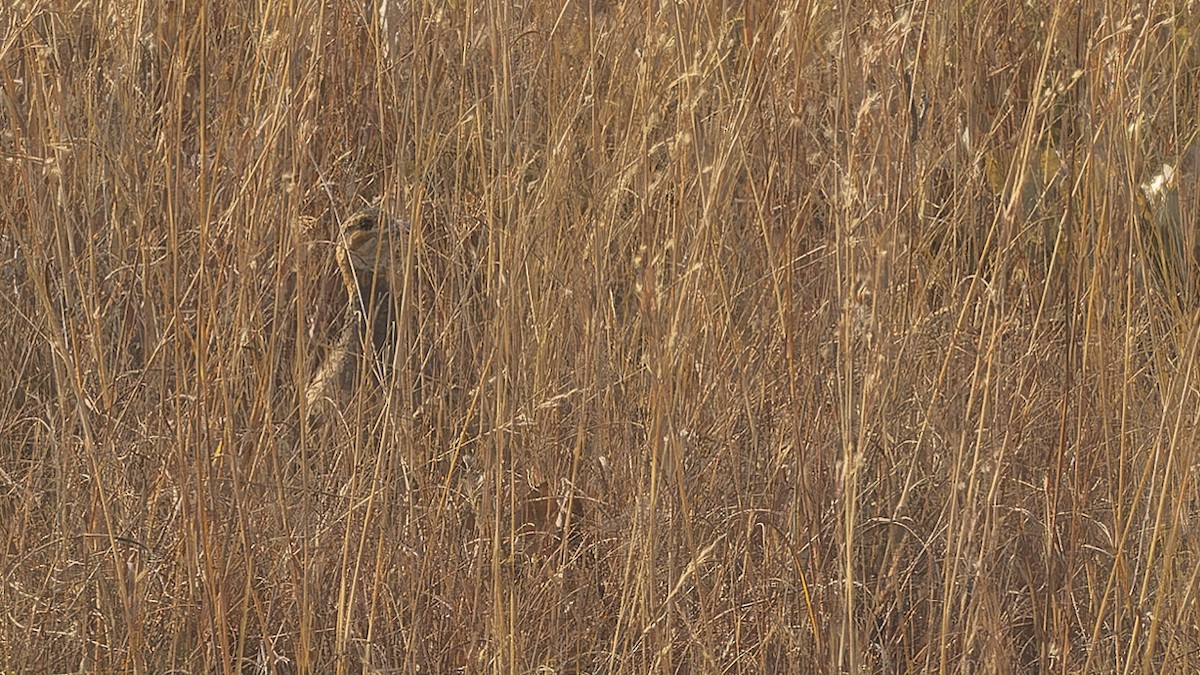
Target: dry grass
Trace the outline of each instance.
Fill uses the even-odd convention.
[[[0,13],[0,672],[67,672],[1193,672],[1200,668],[1196,471],[1200,411],[1195,217],[1200,14],[1177,4],[987,2],[837,9],[793,3],[419,1],[368,17],[361,2],[75,3],[21,0]],[[301,398],[344,303],[330,246],[338,217],[374,198],[415,224],[392,260],[402,352],[382,387],[370,375],[332,411],[311,411]],[[1179,168],[1162,194],[1142,195],[1163,162]]]

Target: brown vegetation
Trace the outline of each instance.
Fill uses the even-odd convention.
[[[1198,432],[1195,158],[1199,13],[1168,4],[967,2],[839,7],[801,2],[422,1],[363,14],[364,2],[76,3],[16,0],[0,13],[0,672],[1190,672],[1200,669],[1195,521]],[[334,260],[337,218],[374,199],[412,224],[389,256],[392,367],[358,378],[332,415],[316,415],[303,395],[338,333],[347,294]]]

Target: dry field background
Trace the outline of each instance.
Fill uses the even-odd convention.
[[[794,2],[499,2],[428,0],[368,11],[363,2],[67,2],[9,1],[0,18],[0,672],[60,672],[1193,672],[1200,669],[1196,457],[1200,445],[1196,251],[1197,20],[1189,3],[988,1],[837,6]],[[301,401],[344,302],[331,254],[337,219],[373,199],[414,224],[391,257],[404,350],[382,385],[370,379],[320,411]]]

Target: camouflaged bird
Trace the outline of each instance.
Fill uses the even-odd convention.
[[[332,389],[349,390],[358,380],[360,361],[380,379],[390,365],[395,346],[396,332],[393,314],[393,301],[388,281],[388,268],[391,243],[408,228],[405,223],[386,216],[377,205],[354,213],[342,223],[336,243],[336,261],[346,291],[347,301],[338,337],[307,388],[305,395],[307,404],[311,408],[333,393]]]

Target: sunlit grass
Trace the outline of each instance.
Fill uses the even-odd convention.
[[[1187,672],[1200,667],[1194,616],[1197,551],[1191,532],[1198,440],[1195,190],[1196,21],[1190,12],[1096,3],[1068,6],[994,2],[881,8],[769,3],[400,3],[366,14],[362,2],[301,3],[16,3],[0,12],[0,669],[5,672]],[[367,373],[331,414],[312,411],[301,396],[335,337],[346,298],[332,256],[337,222],[375,199],[414,225],[390,255],[401,349],[382,387]]]

